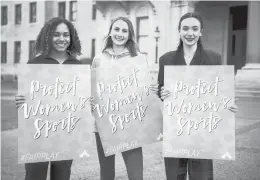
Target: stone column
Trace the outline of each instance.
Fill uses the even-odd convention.
[[[242,97],[260,98],[260,43],[260,2],[256,1],[249,1],[248,4],[248,16],[247,39],[247,48],[246,65],[240,70],[238,70],[236,77],[236,94],[237,96]]]

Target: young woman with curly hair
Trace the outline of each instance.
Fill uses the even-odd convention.
[[[65,19],[61,18],[52,18],[43,26],[37,38],[35,47],[36,57],[28,61],[28,64],[82,64],[74,57],[81,54],[81,46],[77,31],[71,22]],[[51,180],[68,180],[70,179],[72,160],[64,160],[62,161],[50,161],[50,167],[51,171],[50,175]],[[47,171],[49,162],[39,162],[35,163],[26,163],[25,166],[26,173],[25,176],[25,180],[46,180],[47,176]],[[18,109],[25,101],[25,97],[20,95],[16,96],[16,105]]]

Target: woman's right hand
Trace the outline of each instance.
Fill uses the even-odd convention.
[[[149,90],[154,93],[157,94],[158,94],[158,89],[159,91],[158,86],[160,85],[156,84],[152,84],[149,86]]]
[[[16,108],[20,108],[25,102],[25,96],[21,95],[15,95],[15,98]]]
[[[94,99],[92,96],[89,100],[89,101],[91,108],[92,113],[93,112],[95,108],[95,104]]]
[[[165,86],[162,86],[161,89],[161,99],[164,100],[167,98],[171,95],[171,92],[168,90],[163,87]]]

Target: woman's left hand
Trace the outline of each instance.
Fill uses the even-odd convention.
[[[228,110],[234,113],[237,113],[239,109],[236,105],[237,104],[235,104],[230,106],[229,105]]]
[[[159,88],[158,89],[159,85],[157,84],[152,84],[149,86],[149,90],[154,93],[157,94],[158,94]]]
[[[90,105],[92,113],[94,111],[95,105],[93,96],[91,96],[88,100],[89,105]]]

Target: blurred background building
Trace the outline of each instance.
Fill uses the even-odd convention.
[[[161,55],[168,51],[175,50],[179,43],[178,26],[179,20],[182,15],[186,13],[195,11],[201,14],[204,21],[204,25],[202,41],[205,48],[210,49],[222,55],[222,64],[234,65],[236,69],[259,69],[260,59],[260,52],[259,48],[260,42],[260,1],[196,1],[180,0],[174,1],[170,0],[158,1],[142,0],[144,1],[101,1],[89,0],[85,1],[65,0],[49,1],[1,1],[1,64],[13,65],[19,63],[25,63],[30,59],[34,57],[33,48],[37,35],[46,21],[53,17],[61,16],[68,19],[74,24],[78,31],[82,46],[82,56],[78,58],[86,63],[90,63],[95,55],[101,52],[104,38],[107,34],[111,21],[118,16],[127,16],[133,23],[136,35],[136,39],[140,46],[141,52],[146,54],[149,64],[154,65],[158,64],[158,60]]]

